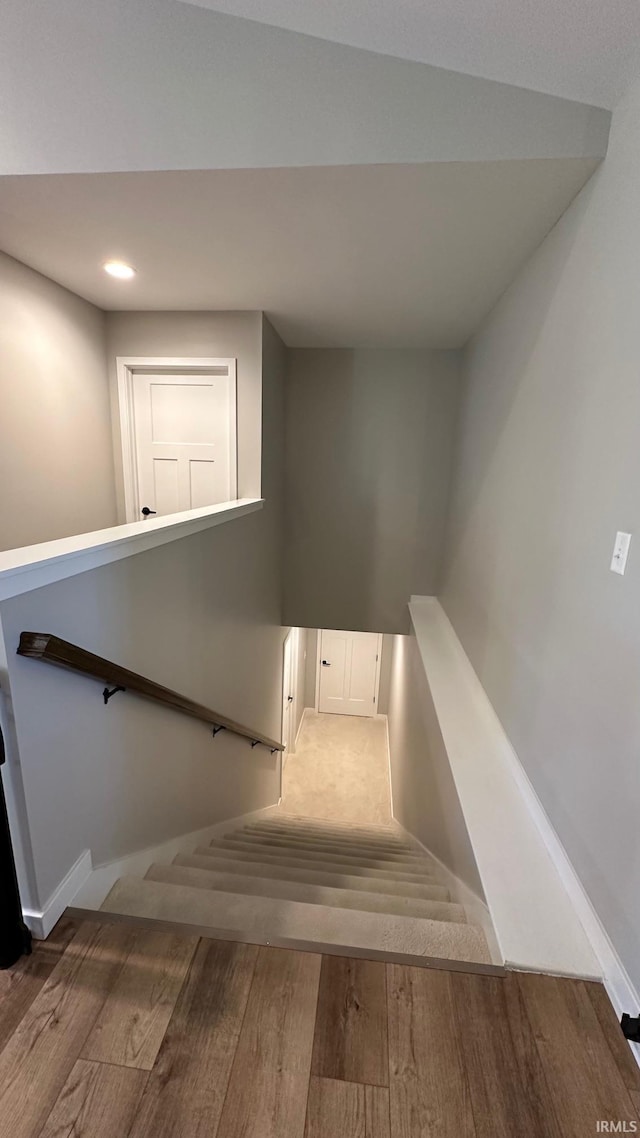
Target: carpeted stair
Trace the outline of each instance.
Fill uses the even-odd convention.
[[[491,960],[484,933],[478,926],[468,923],[464,907],[451,898],[437,862],[403,832],[390,826],[355,826],[272,813],[187,854],[179,854],[170,865],[153,864],[144,878],[124,877],[117,882],[101,906],[104,911],[185,924],[257,941],[292,941],[485,964]]]

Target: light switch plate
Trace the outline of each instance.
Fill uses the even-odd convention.
[[[632,534],[621,532],[617,532],[611,565],[611,571],[623,575],[625,571]]]

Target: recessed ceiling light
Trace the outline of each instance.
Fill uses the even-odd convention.
[[[121,261],[107,261],[103,266],[104,270],[110,275],[118,279],[127,280],[135,276],[136,270],[131,266]]]

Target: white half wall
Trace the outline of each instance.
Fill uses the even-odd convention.
[[[11,773],[21,776],[38,896],[29,908],[41,908],[82,852],[89,848],[95,865],[278,801],[278,756],[224,731],[213,740],[210,726],[124,692],[104,706],[99,682],[15,654],[21,630],[50,632],[154,680],[276,739],[281,733],[282,635],[273,564],[268,558],[268,517],[261,511],[210,530],[8,600],[2,603],[2,627],[8,651],[8,684],[19,755]]]
[[[549,855],[536,818],[514,774],[519,765],[516,754],[437,598],[413,598],[409,607],[418,650],[429,688],[438,725],[480,877],[505,963],[513,968],[600,979],[598,962],[562,880]]]
[[[266,321],[263,330],[263,476],[267,497],[264,508],[194,534],[4,600],[0,605],[1,626],[0,679],[3,727],[9,759],[3,771],[8,788],[23,903],[31,913],[42,913],[84,851],[90,850],[94,865],[104,863],[277,802],[279,794],[279,755],[226,731],[213,738],[210,726],[129,693],[120,693],[105,706],[98,681],[15,655],[21,630],[50,632],[169,687],[272,738],[281,738],[282,647],[286,631],[281,624],[282,490],[282,345]]]

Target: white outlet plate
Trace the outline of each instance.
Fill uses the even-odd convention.
[[[611,571],[623,575],[625,571],[631,539],[631,534],[623,532],[617,532],[611,564]]]

